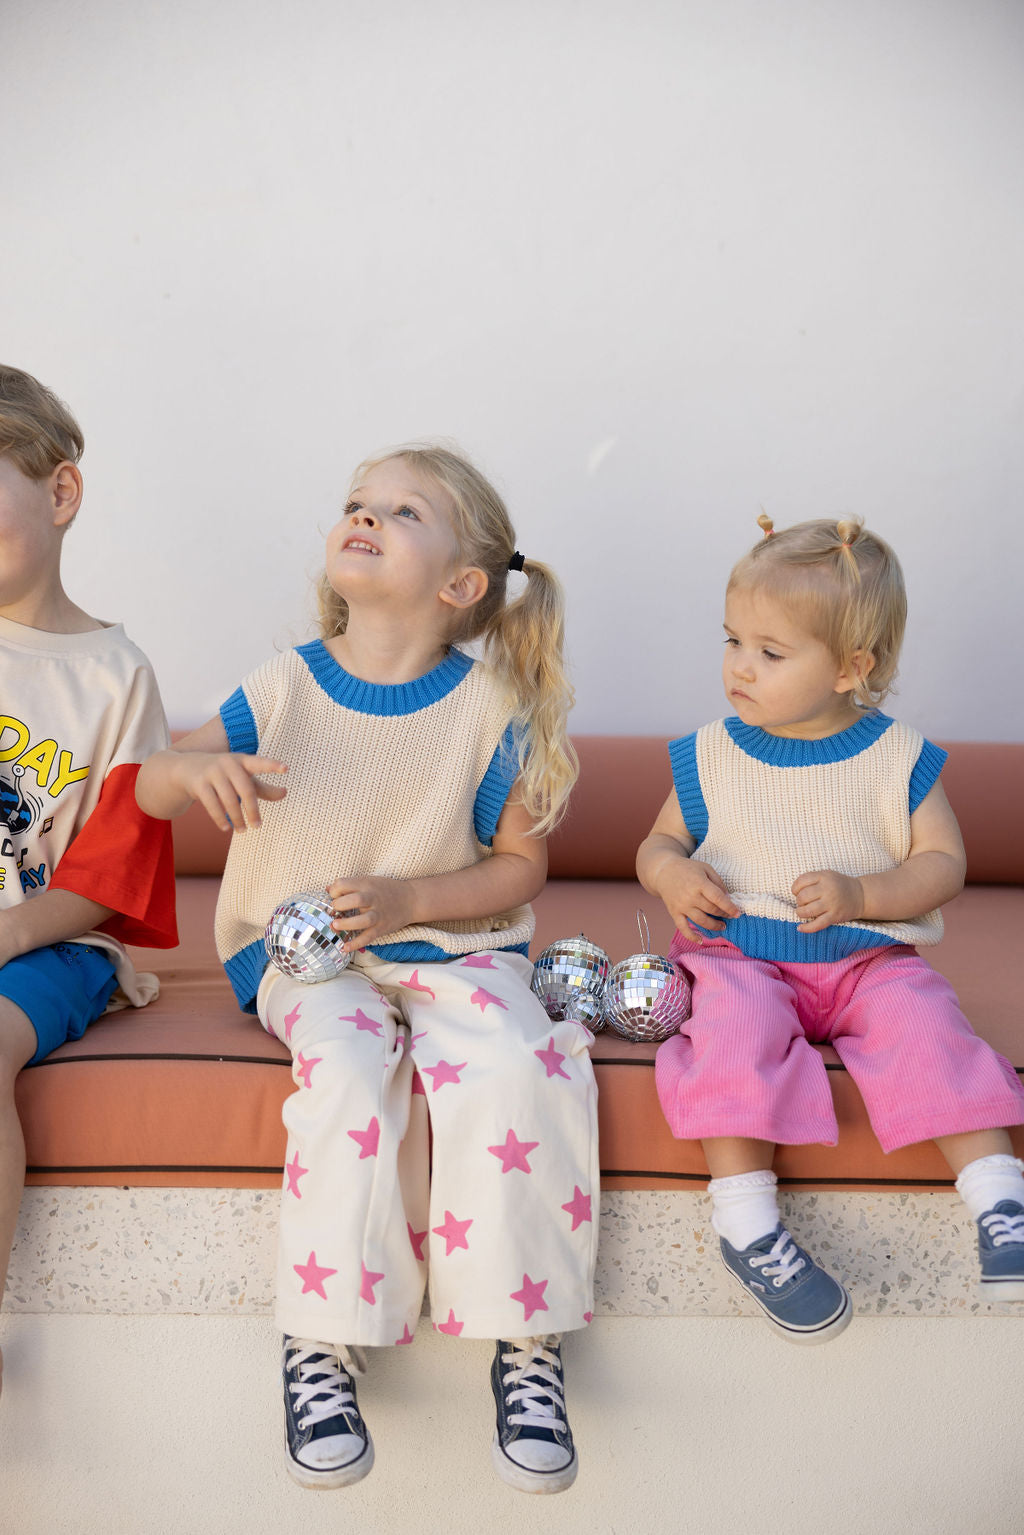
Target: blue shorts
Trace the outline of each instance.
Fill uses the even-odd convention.
[[[28,1065],[39,1062],[68,1040],[80,1038],[91,1023],[102,1014],[117,984],[114,966],[107,952],[91,945],[67,942],[33,950],[12,960],[0,969],[0,996],[6,997],[26,1014],[37,1035],[37,1049]]]

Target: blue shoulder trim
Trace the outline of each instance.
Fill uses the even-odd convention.
[[[223,963],[240,1009],[248,1013],[256,1013],[256,997],[268,960],[262,938],[249,944]]]
[[[317,684],[337,703],[355,712],[380,716],[402,716],[422,710],[452,692],[462,681],[474,665],[474,658],[453,647],[437,666],[419,678],[400,684],[371,683],[347,673],[329,653],[320,639],[297,647],[297,653],[303,660]]]
[[[668,748],[676,792],[684,822],[689,833],[699,846],[705,839],[708,831],[708,813],[699,778],[696,757],[696,733],[669,742]]]
[[[370,952],[385,961],[400,963],[405,962],[436,961],[449,962],[467,958],[462,954],[454,955],[435,945],[420,940],[380,945],[369,945]],[[504,946],[496,941],[488,945],[487,951],[519,953],[528,956],[528,943]]]
[[[220,708],[219,713],[227,735],[230,751],[252,755],[258,754],[258,735],[251,707],[242,688],[240,686]]]
[[[781,963],[827,963],[841,960],[861,950],[894,945],[901,942],[887,934],[843,925],[832,926],[815,933],[799,933],[796,923],[772,918],[745,915],[725,920],[725,931],[699,930],[710,938],[721,937],[736,945],[746,957]]]
[[[490,763],[478,788],[474,804],[474,826],[477,838],[483,846],[491,846],[496,829],[510,791],[520,772],[517,737],[514,729],[510,724],[495,750]]]
[[[909,787],[909,809],[912,815],[937,781],[948,756],[947,752],[926,739],[911,775]]]
[[[845,730],[819,740],[806,740],[772,735],[758,727],[745,724],[736,716],[724,720],[725,729],[735,744],[749,756],[763,763],[784,768],[833,763],[850,759],[872,746],[895,722],[889,717],[874,709]]]

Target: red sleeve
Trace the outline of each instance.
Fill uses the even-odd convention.
[[[135,787],[139,763],[118,765],[108,773],[95,808],[58,863],[51,880],[51,888],[63,888],[112,909],[115,914],[97,929],[123,942],[154,948],[174,948],[178,943],[175,912],[175,885],[171,823],[147,816],[136,804]]]

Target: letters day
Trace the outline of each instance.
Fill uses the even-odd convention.
[[[12,716],[0,715],[0,763],[13,762],[34,773],[40,789],[46,789],[51,798],[55,798],[70,784],[84,779],[90,771],[90,766],[78,768],[72,767],[72,753],[65,749],[59,749],[56,740],[48,739],[30,745],[30,731],[24,723]]]

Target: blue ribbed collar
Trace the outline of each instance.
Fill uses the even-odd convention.
[[[358,713],[382,716],[399,716],[414,713],[436,702],[455,689],[475,664],[472,657],[455,648],[431,671],[409,682],[397,684],[371,683],[347,673],[327,650],[322,641],[318,639],[296,648],[315,681],[337,703]]]
[[[735,715],[724,720],[725,729],[736,745],[749,756],[766,764],[783,767],[834,763],[852,758],[872,746],[893,723],[893,719],[874,709],[843,731],[821,739],[807,740],[772,735],[759,727],[746,724]]]

